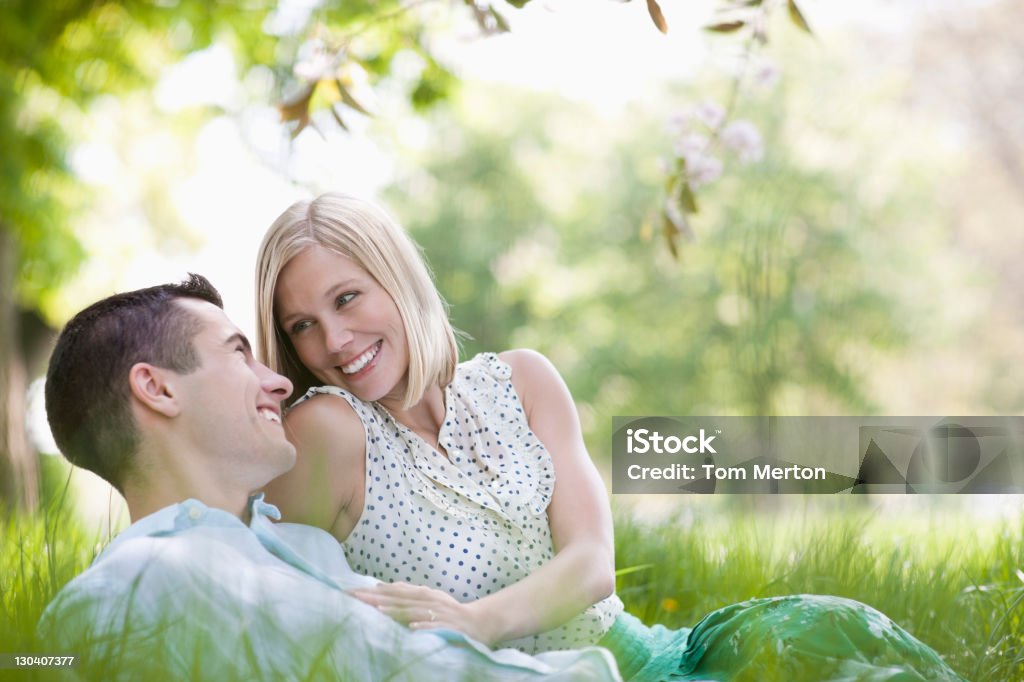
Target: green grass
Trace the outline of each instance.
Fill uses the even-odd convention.
[[[53,597],[66,582],[86,569],[105,544],[108,533],[89,532],[72,516],[65,483],[43,502],[41,510],[31,515],[10,512],[0,507],[0,644],[0,652],[7,653],[37,652],[55,654],[60,652],[47,651],[36,642],[35,627],[42,612]]]
[[[616,535],[619,593],[629,610],[646,622],[672,627],[691,626],[714,608],[750,598],[797,593],[822,593],[849,597],[876,607],[941,654],[953,669],[971,681],[1024,679],[1024,523],[1017,521],[974,522],[958,508],[885,517],[876,509],[848,497],[759,500],[720,498],[688,498],[682,511],[656,521],[644,521],[617,504]],[[87,567],[104,542],[106,531],[88,531],[70,513],[63,495],[55,494],[39,515],[9,515],[0,530],[0,639],[2,652],[69,653],[49,651],[35,636],[35,625],[44,607],[63,584]],[[46,679],[45,675],[18,671],[15,679]],[[769,511],[753,505],[782,505]],[[0,678],[12,676],[12,671],[0,671]]]
[[[1024,522],[978,521],[963,512],[963,498],[948,510],[940,499],[929,510],[891,519],[853,496],[787,498],[774,503],[782,509],[758,510],[749,499],[696,500],[671,517],[647,524],[620,509],[615,519],[619,593],[629,610],[647,623],[661,623],[671,627],[691,626],[712,609],[751,598],[800,593],[831,594],[851,598],[874,606],[935,650],[961,675],[973,681],[1024,680]],[[740,506],[729,510],[729,501]]]

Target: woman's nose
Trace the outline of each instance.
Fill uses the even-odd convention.
[[[326,326],[325,331],[325,336],[326,350],[330,353],[335,353],[343,350],[346,346],[350,344],[353,338],[351,331],[345,325],[335,322]]]

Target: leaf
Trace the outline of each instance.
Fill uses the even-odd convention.
[[[492,35],[509,32],[510,27],[505,17],[496,10],[492,5],[488,5],[486,9],[477,4],[476,0],[464,0],[465,5],[470,8],[481,31],[484,35]]]
[[[678,259],[678,248],[676,244],[679,232],[667,214],[666,212],[663,216],[663,236],[665,237],[667,245],[671,254],[674,259]]]
[[[428,58],[426,66],[420,74],[420,80],[410,95],[410,100],[416,110],[421,111],[446,97],[457,82],[454,76],[447,70],[427,55],[423,55]]]
[[[686,213],[697,214],[699,211],[695,196],[689,183],[685,180],[680,183],[679,196],[679,202]]]
[[[476,22],[481,31],[486,35],[490,35],[492,32],[492,28],[489,24],[489,14],[484,10],[473,0],[465,0],[465,4],[470,8],[473,13]]]
[[[662,231],[673,258],[678,259],[678,251],[677,240],[681,234],[689,242],[695,241],[696,237],[685,214],[675,202],[674,198],[668,197],[665,201],[663,212],[663,220]]]
[[[350,107],[367,116],[373,116],[353,98],[339,78],[334,80],[339,90],[343,102]]]
[[[788,0],[788,10],[790,18],[795,25],[810,34],[814,35],[801,11],[794,0]]]
[[[746,21],[732,21],[730,22],[723,22],[704,27],[704,30],[711,32],[724,33],[733,33],[746,25]]]
[[[667,35],[668,30],[668,26],[657,0],[647,0],[647,5],[649,13],[654,23],[660,32]]]
[[[517,8],[522,8],[531,0],[505,0],[509,4]]]
[[[311,123],[309,108],[317,83],[310,83],[294,95],[278,104],[278,111],[283,122],[297,124],[292,131],[293,138]]]
[[[347,126],[344,122],[340,114],[337,110],[335,105],[332,104],[329,108],[334,118],[341,128],[347,131],[349,130]]]
[[[493,6],[489,7],[489,11],[497,26],[498,32],[510,32],[510,27],[505,17],[495,10]]]
[[[278,104],[278,109],[280,113],[282,121],[293,121],[304,117],[308,117],[309,105],[316,87],[316,83],[311,83],[303,88],[295,94]]]

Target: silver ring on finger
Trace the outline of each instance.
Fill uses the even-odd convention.
[[[430,622],[434,622],[436,619],[436,615],[433,610],[434,609],[428,609],[428,613],[429,619]]]

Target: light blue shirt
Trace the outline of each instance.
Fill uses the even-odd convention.
[[[128,527],[98,556],[90,568],[70,582],[48,606],[39,624],[41,643],[49,649],[79,656],[79,673],[87,678],[160,679],[306,679],[451,681],[559,679],[568,680],[621,680],[609,651],[595,647],[530,656],[510,649],[494,651],[452,630],[411,631],[345,591],[374,584],[377,580],[352,572],[337,541],[326,532],[309,526],[270,522],[280,514],[259,495],[250,499],[251,523],[247,526],[233,515],[191,499],[153,513]]]

